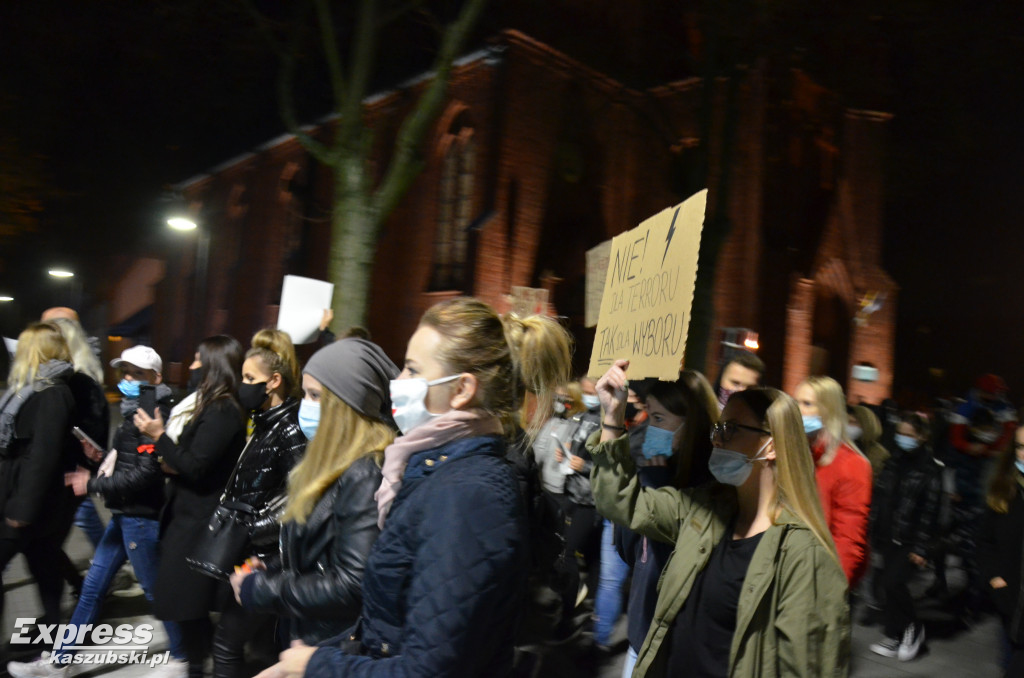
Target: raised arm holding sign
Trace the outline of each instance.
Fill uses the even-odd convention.
[[[631,379],[654,377],[664,380],[677,380],[685,349],[696,276],[701,233],[705,214],[707,190],[703,190],[679,205],[665,210],[613,239],[589,371],[591,375],[601,375],[618,359],[629,359]]]

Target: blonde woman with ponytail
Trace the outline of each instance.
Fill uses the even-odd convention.
[[[765,676],[847,676],[850,646],[850,625],[846,582],[824,519],[813,479],[813,467],[796,402],[775,389],[750,389],[731,396],[711,434],[713,447],[708,467],[717,482],[693,489],[641,487],[629,450],[628,438],[622,432],[627,394],[628,361],[620,360],[600,379],[597,389],[603,405],[602,432],[592,438],[593,488],[599,511],[610,519],[653,539],[676,545],[662,575],[653,622],[638,655],[633,676],[710,675],[750,678]]]
[[[812,376],[800,384],[793,395],[798,403],[815,466],[815,477],[827,524],[836,545],[840,560],[851,587],[855,586],[866,571],[868,563],[867,539],[873,480],[871,464],[849,438],[845,396],[838,382],[827,376]]]
[[[394,440],[388,395],[389,381],[398,374],[398,369],[376,344],[354,337],[333,342],[316,352],[306,365],[302,380],[304,396],[298,411],[298,425],[309,441],[304,457],[291,472],[280,537],[281,553],[275,564],[256,563],[256,574],[240,573],[230,578],[239,602],[246,610],[276,613],[286,623],[290,640],[312,645],[343,632],[355,622],[360,612],[362,583],[366,561],[378,533],[378,513],[374,495],[381,482],[383,451]]]
[[[275,567],[279,560],[280,519],[285,508],[289,474],[303,456],[307,441],[298,424],[300,376],[295,350],[289,335],[278,329],[262,329],[254,335],[242,366],[238,400],[244,412],[252,417],[253,432],[237,462],[222,498],[222,502],[235,502],[250,507],[253,516],[245,551],[239,559],[248,558],[251,567]],[[244,609],[233,600],[228,600],[223,607],[213,641],[214,678],[242,678],[245,668],[244,645],[263,628],[272,628],[275,618],[269,614],[262,614]]]
[[[409,342],[401,375],[390,383],[391,409],[402,436],[386,449],[382,483],[376,495],[383,529],[369,557],[362,588],[363,604],[359,626],[343,646],[293,647],[282,654],[280,663],[260,675],[269,678],[286,673],[321,678],[350,675],[437,678],[490,678],[510,674],[516,626],[523,604],[529,561],[525,507],[514,471],[505,458],[508,438],[515,433],[518,411],[527,391],[535,395],[538,401],[527,427],[528,435],[538,431],[551,411],[554,386],[568,382],[570,352],[568,335],[553,319],[503,317],[479,300],[460,298],[440,303],[427,311]]]

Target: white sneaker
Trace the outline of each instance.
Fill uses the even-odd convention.
[[[171,657],[168,663],[157,666],[147,673],[147,676],[151,678],[187,678],[189,665],[187,661],[176,659]]]
[[[924,640],[925,636],[923,624],[917,623],[915,624],[910,624],[905,630],[898,649],[898,659],[901,661],[910,661],[916,657]]]
[[[43,652],[39,659],[28,662],[22,662],[12,661],[7,663],[7,672],[14,678],[65,678],[70,675],[71,664],[64,665],[51,662],[51,653]]]
[[[873,652],[880,655],[888,657],[894,657],[898,656],[900,645],[901,647],[900,640],[887,637],[879,642],[871,645],[869,649]]]

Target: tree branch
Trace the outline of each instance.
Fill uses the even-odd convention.
[[[445,31],[439,51],[434,64],[435,75],[414,109],[405,119],[396,138],[395,151],[384,179],[372,198],[380,219],[386,218],[395,208],[424,165],[420,148],[430,126],[436,121],[444,102],[453,63],[468,34],[475,24],[488,0],[466,0],[455,22]]]
[[[260,33],[268,43],[274,53],[282,60],[285,56],[285,50],[280,41],[276,38],[272,29],[270,20],[260,12],[250,0],[239,0],[239,3],[250,16],[256,25]]]
[[[335,109],[340,113],[345,105],[346,97],[345,83],[329,0],[314,0],[314,4],[317,14],[321,37],[321,41],[326,61],[328,65],[330,81],[335,102]]]
[[[363,128],[362,103],[365,97],[373,64],[377,33],[376,18],[376,0],[360,0],[359,14],[352,43],[350,58],[349,79],[350,84],[345,100],[338,108],[341,118],[339,133],[343,143],[347,145],[349,151],[364,154],[368,152],[361,140]]]
[[[295,112],[291,89],[293,76],[295,68],[295,56],[298,45],[299,25],[301,25],[301,15],[297,15],[287,49],[281,51],[281,68],[278,79],[278,97],[280,105],[280,113],[286,127],[297,139],[307,151],[323,164],[333,167],[337,162],[335,156],[327,146],[301,130]]]
[[[388,25],[407,13],[423,4],[425,0],[410,0],[386,13],[377,20],[377,27],[382,28]]]

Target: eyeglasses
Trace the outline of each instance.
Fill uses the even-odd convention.
[[[766,435],[771,435],[771,432],[760,428],[748,426],[731,421],[717,422],[711,429],[710,438],[712,443],[719,437],[724,444],[730,442],[737,430],[742,429],[753,431]]]

